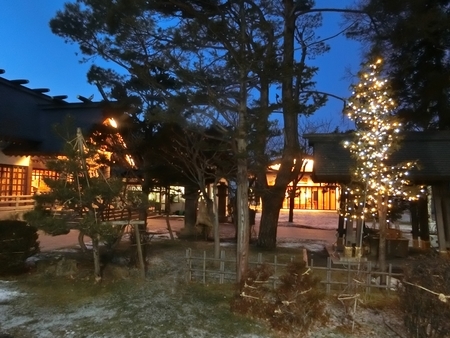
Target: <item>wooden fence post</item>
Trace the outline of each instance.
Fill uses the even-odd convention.
[[[189,247],[186,251],[187,269],[186,280],[187,282],[191,282],[192,278],[192,260],[191,258],[192,252],[190,248]]]
[[[327,264],[326,281],[326,293],[329,294],[331,293],[331,259],[329,256],[327,259]]]
[[[366,285],[366,296],[369,295],[370,295],[371,291],[371,286],[370,288],[372,277],[372,265],[371,261],[368,261],[367,264]]]
[[[388,266],[388,270],[387,283],[387,293],[389,296],[390,291],[391,279],[392,270],[392,266],[391,262]]]
[[[274,255],[274,273],[273,284],[273,288],[276,289],[276,285],[277,279],[276,275],[277,271],[277,257],[278,256]]]
[[[145,266],[142,249],[141,242],[139,225],[138,224],[134,224],[136,238],[137,250],[140,268],[141,270],[141,276],[144,280],[145,278]]]
[[[221,250],[220,257],[220,271],[219,280],[219,284],[224,284],[224,280],[225,264],[225,251],[223,250]]]
[[[203,258],[203,284],[206,284],[206,251],[204,251]]]
[[[258,253],[257,260],[257,268],[259,268],[262,264],[263,262],[262,257],[262,253]]]
[[[351,274],[351,263],[349,262],[347,266],[347,285],[350,286],[351,284],[351,279],[352,281]]]
[[[338,288],[343,285],[347,287],[358,288],[356,287],[364,288],[366,296],[370,295],[372,288],[385,289],[390,293],[390,283],[392,283],[392,277],[403,276],[393,272],[392,264],[388,264],[388,272],[381,272],[374,270],[374,264],[370,261],[363,265],[360,270],[356,271],[351,264],[338,268],[333,268],[332,258],[328,256],[326,267],[314,266],[314,262],[311,258],[309,268],[314,271],[326,271],[326,277],[319,282],[326,285],[326,294],[331,294],[331,289],[334,284]],[[197,277],[198,281],[202,280],[205,285],[208,277],[217,283],[224,284],[228,275],[233,275],[233,272],[227,271],[232,268],[226,263],[234,261],[226,261],[226,250],[221,250],[219,258],[208,258],[205,250],[203,256],[193,257],[191,249],[186,249],[186,280],[191,281]],[[283,263],[278,263],[278,257],[274,254],[273,263],[268,262],[269,265],[273,265],[274,274],[267,280],[267,285],[276,288],[278,284],[279,278],[278,273],[283,272],[287,264]],[[387,277],[388,284],[384,285],[372,285],[372,278],[383,274]],[[259,265],[263,264],[263,257],[259,252],[257,260],[249,263]],[[215,262],[212,268],[207,269],[207,261]],[[333,272],[339,273],[339,278],[333,281]],[[196,259],[200,264],[193,263]],[[352,280],[357,277],[360,277],[355,281]],[[290,258],[291,262],[295,257]],[[282,267],[280,272],[278,267]]]

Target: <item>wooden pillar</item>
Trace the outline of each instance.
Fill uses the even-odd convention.
[[[442,185],[442,204],[444,223],[444,231],[446,235],[446,244],[447,248],[450,248],[450,183],[446,182],[446,183]]]
[[[362,247],[363,226],[363,220],[360,218],[359,217],[356,221],[356,235],[355,239],[356,247]]]
[[[353,227],[354,220],[352,219],[348,219],[346,222],[346,229],[345,242],[345,246],[350,247],[352,246],[352,244],[356,243],[354,234]]]
[[[33,157],[31,156],[29,156],[29,164],[26,171],[27,177],[25,181],[24,194],[26,195],[30,195],[34,193],[34,192],[31,186],[32,184],[32,175],[34,163],[33,161]]]
[[[430,249],[431,245],[430,246],[429,226],[428,203],[426,195],[425,197],[421,197],[418,201],[418,211],[417,209],[418,214],[419,232],[420,238],[421,248],[426,250]]]
[[[419,245],[419,238],[420,230],[418,212],[418,201],[411,201],[410,204],[409,211],[410,209],[411,219],[412,231],[413,247],[418,249]]]
[[[436,224],[438,236],[438,249],[441,254],[447,253],[447,249],[446,245],[447,241],[446,237],[444,221],[443,206],[442,190],[440,184],[436,184],[432,186],[433,197],[435,210]]]

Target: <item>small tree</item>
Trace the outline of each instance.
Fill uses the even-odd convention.
[[[218,181],[222,178],[228,178],[235,172],[236,168],[233,162],[230,138],[227,131],[213,125],[209,125],[204,121],[193,125],[185,121],[183,128],[178,124],[167,124],[160,130],[165,133],[160,133],[167,142],[162,142],[161,153],[163,153],[168,166],[175,169],[183,176],[184,180],[189,182],[199,190],[202,199],[206,205],[205,219],[207,219],[205,226],[210,226],[214,229],[215,253],[215,257],[219,259],[220,249],[219,224],[216,201],[213,196],[217,196],[217,187]],[[209,191],[209,184],[212,184],[212,192]]]
[[[353,195],[358,199],[354,204],[363,207],[358,209],[359,215],[353,216],[364,218],[364,214],[370,212],[378,217],[380,237],[379,242],[379,266],[382,271],[386,271],[386,244],[387,214],[391,204],[391,197],[400,196],[409,198],[406,187],[409,183],[407,178],[408,172],[416,163],[409,162],[392,165],[388,160],[399,146],[401,139],[402,126],[398,119],[393,113],[396,106],[394,102],[390,97],[390,89],[387,81],[379,78],[381,70],[381,60],[377,60],[359,74],[360,82],[353,86],[354,91],[349,103],[347,110],[348,117],[355,122],[356,128],[354,141],[346,141],[344,146],[349,149],[356,161],[356,167],[352,175],[354,180],[360,191],[355,191]],[[366,208],[370,203],[371,209]]]
[[[55,235],[63,233],[71,227],[75,227],[92,239],[95,273],[95,277],[97,281],[101,280],[99,245],[100,240],[110,236],[116,232],[115,228],[103,218],[105,210],[114,204],[119,203],[119,198],[123,190],[123,185],[120,179],[104,177],[102,169],[102,157],[97,146],[85,142],[79,128],[74,142],[67,142],[64,151],[64,156],[47,163],[47,168],[58,173],[58,178],[49,178],[43,179],[49,188],[48,192],[39,195],[35,195],[36,205],[35,209],[25,215],[25,219],[32,225],[50,234]],[[72,226],[68,223],[77,219],[77,224]]]

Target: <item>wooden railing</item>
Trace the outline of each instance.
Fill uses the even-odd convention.
[[[104,212],[104,219],[108,221],[125,220],[138,220],[139,218],[139,210],[135,210],[135,209],[128,211],[130,210],[124,209],[116,209],[110,208],[112,209],[106,209]]]
[[[20,214],[33,209],[35,205],[35,200],[33,199],[33,195],[6,195],[4,196],[0,196],[0,218],[10,216],[8,215]],[[127,209],[112,209],[105,210],[104,219],[108,221],[127,220],[139,220],[139,211],[137,210],[128,211]]]
[[[33,209],[35,204],[35,200],[33,199],[33,195],[8,195],[4,196],[0,196],[0,212],[22,212],[27,211]]]

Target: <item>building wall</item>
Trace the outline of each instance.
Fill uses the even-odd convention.
[[[321,210],[337,210],[339,206],[340,188],[336,185],[315,183],[311,178],[311,173],[305,173],[297,185],[296,194],[294,201],[294,209]],[[289,191],[292,187],[292,182],[286,192],[286,197],[283,203],[283,208],[289,208],[290,204]],[[275,183],[276,173],[269,173],[267,176],[269,186]]]
[[[0,196],[23,195],[29,194],[31,192],[30,179],[30,156],[6,156],[0,150]]]

